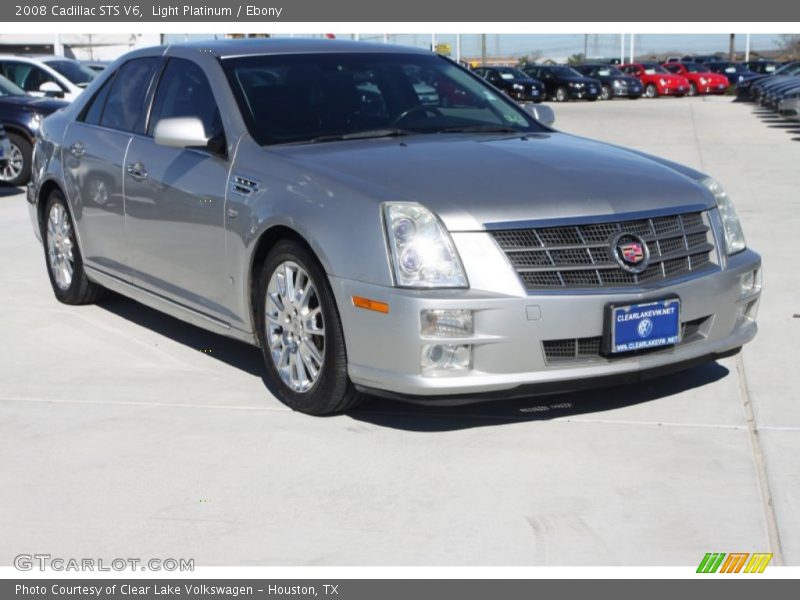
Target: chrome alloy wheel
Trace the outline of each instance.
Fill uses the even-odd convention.
[[[73,240],[72,227],[69,216],[63,205],[59,203],[54,203],[51,208],[48,217],[46,229],[46,239],[48,255],[48,264],[54,280],[59,289],[65,291],[69,289],[73,280],[74,264]]]
[[[319,294],[308,273],[295,261],[284,261],[274,270],[268,283],[265,307],[267,341],[272,362],[284,383],[294,392],[303,393],[311,389],[318,379],[324,362],[325,340],[325,329]]]
[[[19,176],[23,169],[24,163],[23,153],[18,146],[12,143],[8,159],[7,165],[0,170],[0,181],[13,181]]]

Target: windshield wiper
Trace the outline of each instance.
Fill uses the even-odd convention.
[[[318,136],[304,141],[306,143],[317,143],[335,141],[340,141],[377,138],[399,137],[417,134],[416,132],[399,128],[383,128],[381,129],[368,130],[342,134],[335,134]]]

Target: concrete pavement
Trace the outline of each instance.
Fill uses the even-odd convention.
[[[261,379],[261,357],[255,348],[204,332],[118,296],[98,306],[72,308],[58,304],[50,291],[41,250],[30,229],[23,194],[0,188],[0,465],[0,565],[10,565],[15,554],[40,552],[69,557],[194,557],[197,565],[696,565],[708,551],[775,551],[786,564],[800,565],[800,468],[800,387],[797,252],[800,134],[751,108],[728,99],[668,99],[556,105],[557,125],[563,130],[644,150],[697,167],[721,180],[736,203],[750,244],[764,256],[766,292],[761,303],[759,336],[741,355],[642,386],[440,410],[379,400],[349,415],[318,419],[291,412],[269,395]]]

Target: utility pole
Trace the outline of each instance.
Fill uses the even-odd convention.
[[[632,63],[635,62],[635,34],[631,33],[630,36],[629,57],[630,61],[628,62]]]
[[[456,60],[458,63],[461,59],[461,37],[460,33],[456,33]]]
[[[729,35],[729,61],[735,61],[735,33],[734,35],[733,33]]]
[[[620,64],[624,64],[626,62],[625,59],[625,34],[623,33],[621,34],[620,35]]]
[[[746,34],[746,39],[745,60],[747,62],[749,62],[750,58],[751,40],[751,34],[747,33],[749,34]]]
[[[586,60],[588,55],[588,42],[589,34],[584,34],[584,47],[583,56],[584,60]]]
[[[481,66],[486,66],[487,58],[486,51],[486,35],[484,32],[481,36]]]

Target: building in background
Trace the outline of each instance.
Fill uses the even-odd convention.
[[[55,54],[88,61],[110,61],[131,50],[142,47],[160,45],[162,36],[158,34],[0,34],[0,53]]]

